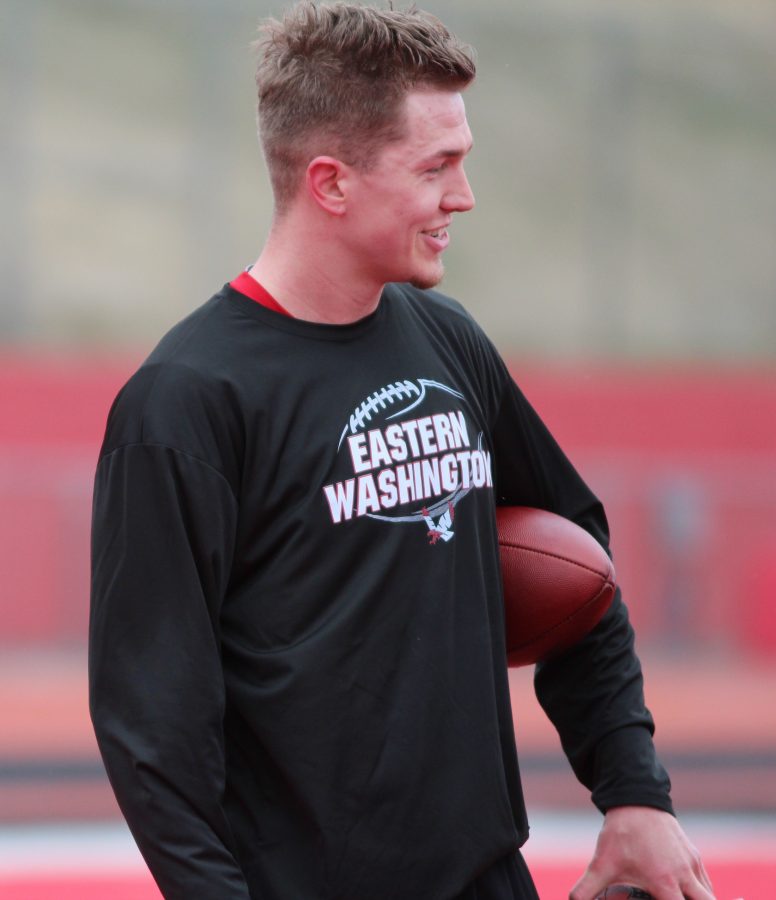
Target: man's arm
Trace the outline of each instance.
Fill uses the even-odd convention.
[[[536,668],[535,685],[538,699],[558,731],[565,752],[579,780],[590,789],[593,801],[607,815],[593,862],[572,893],[573,900],[591,900],[609,884],[628,881],[651,891],[658,900],[675,900],[684,894],[694,900],[709,900],[712,896],[702,863],[673,816],[668,776],[657,758],[652,738],[655,726],[644,702],[642,673],[627,612],[618,590],[610,610],[589,636],[561,656]],[[510,379],[504,390],[493,429],[498,503],[537,506],[565,516],[590,532],[609,551],[608,527],[603,508],[563,453],[533,409]]]
[[[656,900],[713,900],[711,885],[699,855],[675,819],[669,797],[670,783],[656,756],[652,739],[653,723],[644,705],[640,668],[632,646],[633,634],[618,594],[616,606],[586,640],[553,661],[537,667],[535,677],[537,696],[558,729],[565,749],[577,777],[591,790],[593,801],[606,814],[593,860],[570,894],[571,900],[593,900],[609,885],[620,883],[631,884],[648,891]]]
[[[209,900],[247,900],[250,893],[231,849],[233,839],[221,804],[225,781],[223,736],[224,686],[219,653],[218,616],[230,570],[238,505],[224,477],[209,464],[173,448],[138,443],[113,450],[101,458],[95,482],[92,549],[92,598],[89,657],[90,706],[97,739],[116,797],[141,851],[166,898]]]

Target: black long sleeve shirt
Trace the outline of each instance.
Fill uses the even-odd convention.
[[[118,802],[165,897],[204,900],[441,900],[454,896],[482,871],[528,837],[508,690],[494,506],[506,503],[546,508],[574,520],[609,547],[604,512],[510,377],[496,350],[459,305],[437,293],[391,284],[373,315],[349,325],[331,326],[294,320],[265,309],[227,286],[171,331],[119,394],[111,411],[95,482],[89,700],[98,741]],[[588,639],[536,671],[536,693],[558,730],[572,766],[601,809],[628,803],[670,809],[668,779],[656,759],[628,615],[619,597]]]

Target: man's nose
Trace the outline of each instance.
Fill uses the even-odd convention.
[[[443,205],[447,210],[457,212],[463,212],[471,210],[475,204],[475,199],[469,183],[465,173],[461,171],[457,181],[445,195],[443,199]]]

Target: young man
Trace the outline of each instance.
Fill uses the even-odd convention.
[[[527,837],[508,691],[494,509],[496,502],[542,507],[570,517],[607,545],[605,514],[512,381],[497,353],[459,304],[429,289],[440,281],[452,217],[475,204],[463,167],[472,142],[460,91],[475,77],[471,54],[436,20],[420,12],[303,4],[266,27],[257,79],[262,140],[276,199],[273,227],[257,263],[171,331],[119,395],[111,411],[95,486],[90,664],[91,710],[105,763],[123,812],[165,897],[189,900],[512,900],[537,896],[518,850]],[[619,597],[603,621],[579,646],[537,669],[538,696],[558,728],[573,767],[606,815],[595,859],[571,895],[589,900],[611,883],[629,881],[665,900],[712,898],[703,867],[672,815],[668,780],[655,755],[627,613]]]

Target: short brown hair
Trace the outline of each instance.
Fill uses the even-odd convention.
[[[255,46],[261,54],[257,70],[259,133],[273,188],[277,211],[282,210],[300,187],[302,173],[310,159],[323,153],[337,156],[352,165],[367,168],[383,144],[402,138],[400,107],[406,93],[414,88],[462,89],[475,78],[475,66],[472,49],[458,40],[437,18],[413,6],[405,10],[383,9],[340,2],[325,6],[306,0],[291,7],[281,20],[270,19],[262,26],[262,36]]]

